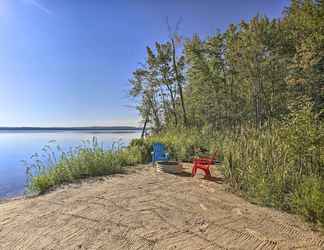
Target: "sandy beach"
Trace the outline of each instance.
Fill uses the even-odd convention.
[[[200,174],[193,179],[190,175],[190,165],[185,166],[185,172],[181,175],[158,173],[150,166],[142,166],[137,168],[125,175],[119,175],[88,180],[81,183],[68,185],[44,195],[32,198],[22,198],[0,203],[0,249],[184,249],[324,249],[324,236],[319,232],[313,232],[308,225],[296,216],[277,211],[273,209],[260,207],[252,204],[234,194],[227,192],[220,173],[213,171],[214,178],[210,180],[203,179]]]

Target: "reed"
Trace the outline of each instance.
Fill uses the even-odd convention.
[[[112,145],[111,149],[105,150],[102,145],[99,145],[95,137],[90,141],[83,141],[81,145],[71,148],[67,151],[63,151],[60,146],[56,146],[51,142],[43,148],[41,154],[34,154],[29,161],[23,161],[26,167],[27,179],[27,193],[44,193],[52,188],[65,183],[69,183],[89,177],[108,175],[119,173],[125,173],[127,167],[134,165],[139,162],[139,155],[134,149],[124,147],[121,142],[117,142]]]
[[[298,111],[291,113],[290,117],[283,121],[261,130],[245,129],[238,135],[232,136],[227,138],[224,144],[223,150],[224,156],[225,176],[231,187],[235,190],[239,191],[252,201],[264,205],[273,207],[300,214],[310,221],[322,224],[324,223],[324,156],[323,152],[324,140],[324,128],[318,117],[312,111],[312,106],[306,106]]]

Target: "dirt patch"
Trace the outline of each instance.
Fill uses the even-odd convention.
[[[301,222],[297,217],[266,208],[256,206],[226,191],[218,174],[214,172],[218,177],[208,181],[203,179],[199,175],[192,179],[189,173],[191,167],[187,165],[185,174],[177,175],[158,173],[151,167],[146,167],[139,169],[128,175],[121,175],[62,188],[45,195],[29,199],[16,200],[0,204],[0,249],[183,249],[324,249],[324,236],[314,232],[305,224]]]

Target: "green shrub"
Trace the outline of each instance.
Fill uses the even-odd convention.
[[[312,111],[312,105],[308,103],[300,109],[292,111],[289,118],[285,121],[279,122],[260,130],[246,128],[238,134],[228,136],[223,142],[222,147],[225,158],[224,163],[225,168],[224,172],[226,179],[233,189],[240,191],[253,201],[261,204],[299,213],[312,221],[317,221],[324,222],[323,209],[322,209],[324,202],[323,187],[318,183],[324,183],[324,158],[321,149],[324,145],[323,131],[323,126],[316,115]]]
[[[26,163],[28,176],[27,187],[28,192],[43,193],[54,187],[64,183],[68,183],[85,178],[93,176],[100,176],[118,173],[124,173],[126,167],[140,163],[142,160],[140,152],[135,148],[131,147],[123,148],[118,145],[109,150],[105,150],[99,146],[95,138],[93,141],[85,143],[81,146],[73,148],[68,152],[63,152],[58,146],[56,151],[49,146],[45,146],[43,150],[45,158],[35,154],[32,158],[32,163]]]
[[[142,138],[143,139],[134,139],[130,142],[129,147],[133,153],[140,155],[139,156],[138,162],[145,163],[146,163],[151,161],[151,149],[152,151],[151,145],[149,141]]]
[[[303,216],[308,220],[315,223],[319,222],[320,223],[324,224],[324,181],[318,177],[313,177],[304,177],[300,184],[294,192],[292,199],[293,211]]]

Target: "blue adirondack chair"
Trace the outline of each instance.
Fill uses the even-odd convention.
[[[160,143],[156,143],[154,144],[153,145],[153,151],[151,152],[152,156],[152,160],[153,166],[156,161],[168,161],[169,159],[169,155],[167,151],[166,150],[165,145],[164,145]]]

